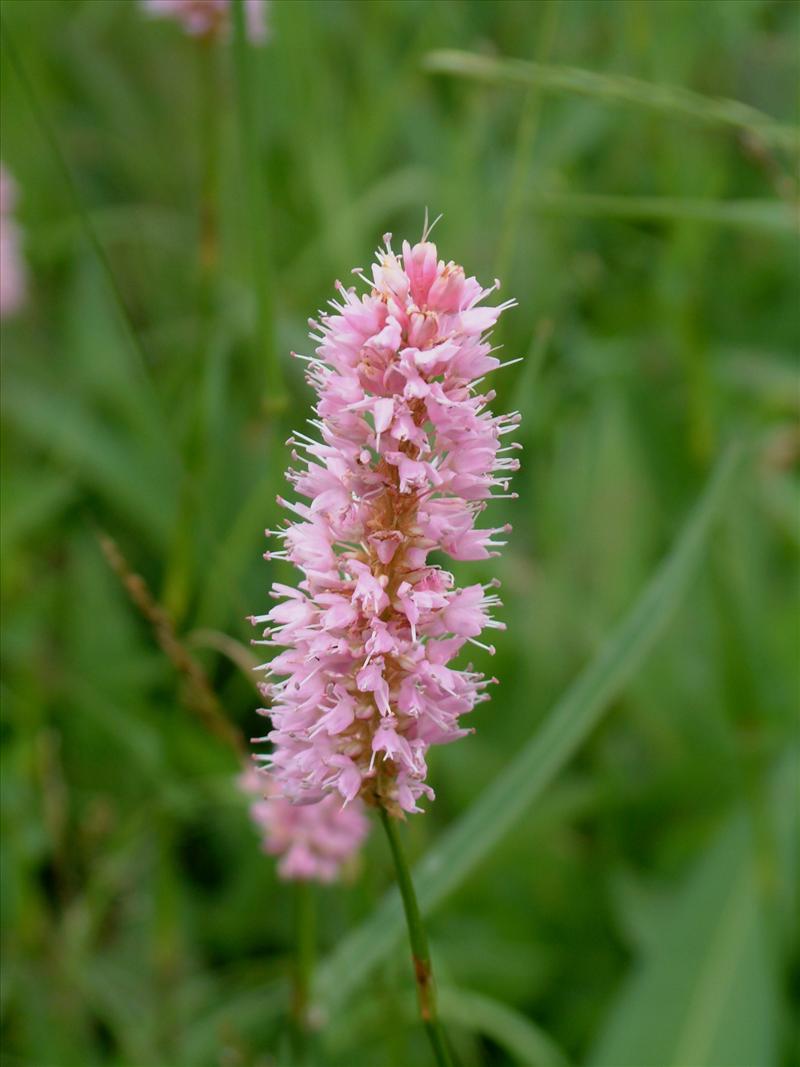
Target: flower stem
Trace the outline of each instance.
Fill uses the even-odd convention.
[[[438,1067],[452,1067],[452,1062],[442,1027],[438,1017],[436,997],[428,939],[419,908],[409,868],[404,853],[396,822],[381,805],[380,814],[387,835],[395,866],[396,874],[405,912],[416,982],[420,1015],[429,1037]]]
[[[308,1029],[308,1009],[309,993],[314,963],[316,935],[316,916],[313,883],[302,879],[295,884],[295,942],[296,950],[293,1005],[293,1014],[298,1028],[302,1033]]]
[[[530,85],[526,94],[519,124],[508,189],[505,200],[505,211],[495,269],[496,276],[506,279],[512,263],[514,248],[519,234],[524,231],[521,215],[525,204],[525,193],[530,184],[529,168],[531,152],[536,135],[540,112],[541,93],[538,86]],[[547,61],[555,36],[560,13],[559,0],[552,0],[543,10],[536,60],[543,63]]]
[[[267,198],[258,147],[258,133],[255,108],[256,96],[254,91],[252,50],[247,33],[244,0],[233,0],[233,56],[236,80],[238,117],[242,153],[244,196],[248,217],[247,223],[251,245],[250,253],[257,312],[258,342],[258,365],[264,364],[267,407],[273,413],[279,413],[287,406],[282,372],[276,349],[274,333],[273,289],[268,244],[268,231]]]
[[[219,63],[215,39],[210,36],[197,39],[197,54],[199,138],[201,159],[200,215],[199,226],[199,257],[201,300],[201,318],[209,314],[212,300],[212,292],[219,254],[218,211],[220,112],[220,94]],[[207,329],[207,324],[203,323],[202,328]]]

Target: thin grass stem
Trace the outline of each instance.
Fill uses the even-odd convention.
[[[198,135],[202,168],[200,196],[199,243],[199,265],[201,284],[201,309],[204,317],[211,310],[214,283],[219,255],[219,230],[218,207],[220,116],[219,59],[216,46],[216,40],[212,37],[204,37],[197,40],[197,76],[199,128]]]
[[[41,134],[48,146],[59,171],[85,235],[96,256],[107,282],[125,332],[139,365],[142,376],[149,381],[147,356],[133,321],[120,285],[104,247],[100,240],[90,214],[86,207],[52,124],[28,74],[24,63],[5,20],[0,16],[2,42],[19,84],[27,98],[28,105]]]
[[[294,888],[295,924],[295,960],[292,1005],[293,1034],[295,1045],[295,1056],[298,1066],[308,1062],[310,1050],[309,998],[316,952],[316,904],[313,882],[303,880],[296,883]]]
[[[499,247],[497,255],[495,273],[501,280],[506,277],[513,258],[514,246],[525,204],[526,181],[532,148],[535,138],[541,111],[542,93],[540,86],[532,81],[527,90],[518,129]],[[551,51],[558,24],[560,9],[560,0],[551,0],[545,10],[536,58],[542,62],[546,61]]]
[[[244,192],[250,244],[250,256],[257,311],[257,353],[265,368],[266,399],[268,410],[275,414],[284,410],[287,401],[282,373],[275,343],[272,274],[269,253],[268,220],[266,190],[259,159],[251,45],[247,33],[244,0],[233,0],[233,56],[236,84],[237,108],[242,158]]]
[[[456,50],[437,50],[425,55],[424,66],[428,71],[472,79],[490,84],[536,84],[547,92],[583,96],[603,103],[624,105],[659,113],[672,117],[744,131],[761,142],[795,154],[800,152],[800,131],[796,126],[781,122],[751,106],[736,100],[712,97],[678,86],[650,82],[628,76],[602,73],[581,68],[480,55]]]

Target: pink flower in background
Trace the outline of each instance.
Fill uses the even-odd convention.
[[[181,23],[188,34],[199,37],[209,37],[230,33],[232,16],[231,9],[232,0],[141,0],[144,7],[149,13],[158,16],[172,17]],[[248,33],[252,41],[261,42],[267,37],[266,14],[268,0],[244,0]]]
[[[267,625],[262,643],[283,649],[263,669],[276,679],[262,686],[273,728],[265,738],[274,748],[262,757],[287,799],[312,802],[332,793],[347,804],[361,797],[394,813],[419,811],[418,799],[434,795],[427,782],[427,749],[465,735],[459,719],[487,697],[485,677],[468,666],[461,670],[449,665],[467,642],[495,651],[476,639],[484,628],[504,628],[490,614],[499,603],[495,581],[458,588],[451,573],[427,558],[434,550],[461,561],[497,556],[495,535],[511,527],[477,528],[477,523],[489,500],[508,496],[509,475],[518,467],[514,444],[502,448],[502,438],[517,427],[519,413],[494,416],[487,407],[496,394],[485,386],[485,377],[500,365],[485,335],[512,301],[493,306],[482,304],[500,283],[486,289],[454,263],[442,261],[428,239],[395,255],[388,234],[374,266],[364,296],[337,283],[338,297],[313,325],[317,358],[307,357],[307,378],[318,396],[313,423],[321,441],[298,431],[290,441],[298,468],[286,474],[301,502],[279,501],[293,516],[275,535],[283,541],[283,549],[265,556],[292,561],[304,574],[297,588],[275,583],[271,595],[280,603],[252,622]]]
[[[338,878],[344,864],[352,858],[361,846],[369,830],[369,823],[360,801],[343,808],[340,800],[332,794],[311,805],[294,805],[277,793],[277,787],[270,775],[251,769],[238,778],[240,787],[247,794],[260,797],[250,807],[251,817],[262,833],[264,850],[269,854],[281,857],[278,866],[281,877],[287,880],[313,880],[329,884]]]
[[[16,202],[16,185],[6,169],[0,164],[0,317],[10,316],[21,308],[25,299],[27,287],[27,278],[25,265],[21,252],[21,233],[13,215]]]

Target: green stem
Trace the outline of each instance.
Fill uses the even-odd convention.
[[[18,81],[27,98],[29,107],[42,136],[47,143],[81,225],[101,267],[116,305],[122,324],[134,354],[140,364],[139,369],[144,380],[149,383],[146,355],[118,281],[106,252],[100,240],[90,215],[84,204],[72,171],[63,152],[57,136],[30,78],[5,20],[1,20],[2,24],[2,41]]]
[[[515,242],[521,228],[521,214],[528,175],[528,168],[539,119],[541,103],[541,94],[538,86],[532,83],[527,91],[519,124],[500,240],[496,263],[496,275],[502,279],[506,278],[512,261]],[[548,56],[555,36],[559,13],[559,0],[551,0],[543,15],[541,35],[536,58],[543,62]]]
[[[196,351],[203,354],[203,387],[200,391],[196,427],[197,436],[190,452],[196,461],[195,471],[200,478],[211,477],[218,450],[217,445],[220,438],[219,415],[225,405],[224,388],[220,381],[225,350],[220,319],[218,286],[220,259],[219,200],[220,122],[222,110],[220,90],[220,59],[215,37],[208,35],[197,39],[196,46],[197,83],[198,150],[201,172],[198,201],[197,247],[197,322]]]
[[[291,1012],[292,1016],[291,1039],[295,1067],[301,1067],[310,1061],[310,1024],[308,1011],[315,956],[316,938],[316,906],[313,882],[308,881],[297,881],[294,888],[295,953]]]
[[[205,318],[211,311],[213,287],[219,253],[218,214],[217,208],[218,192],[220,92],[216,40],[210,36],[197,39],[197,54],[199,133],[202,173],[200,197],[199,244],[199,262],[201,285],[201,317]],[[201,328],[205,329],[207,324],[203,323]]]
[[[438,1067],[452,1067],[452,1062],[438,1014],[435,988],[429,946],[410,872],[404,853],[396,821],[381,806],[380,815],[387,835],[395,866],[396,874],[405,912],[415,976],[420,1014],[431,1044]]]
[[[295,890],[295,915],[296,961],[294,1007],[295,1016],[301,1028],[305,1029],[308,1025],[307,1013],[310,988],[315,956],[316,932],[316,914],[313,883],[306,881],[298,881]]]
[[[244,0],[233,0],[233,59],[236,81],[239,128],[242,154],[245,203],[248,217],[247,222],[251,244],[250,252],[257,311],[259,356],[264,359],[268,409],[275,413],[281,412],[287,403],[281,369],[275,345],[271,271],[268,244],[268,226],[266,188],[262,178],[258,147],[257,125],[254,104],[253,77],[251,47],[247,34]]]

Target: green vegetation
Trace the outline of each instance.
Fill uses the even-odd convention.
[[[31,284],[26,309],[2,323],[2,997],[2,1039],[7,1067],[293,1067],[294,892],[263,853],[236,786],[240,739],[260,732],[246,615],[266,609],[268,584],[292,571],[261,559],[289,455],[284,439],[306,416],[311,394],[290,351],[311,352],[306,323],[354,266],[367,266],[383,232],[418,237],[428,207],[441,253],[519,300],[496,331],[507,357],[528,356],[498,375],[496,408],[522,410],[520,499],[493,505],[495,518],[515,524],[498,568],[508,629],[476,663],[502,681],[473,717],[474,736],[434,753],[430,772],[438,799],[403,829],[436,966],[441,1014],[460,1067],[792,1067],[800,1051],[796,1019],[800,958],[797,918],[800,461],[798,334],[798,5],[778,0],[273,0],[269,43],[252,49],[240,33],[212,48],[125,0],[3,0],[2,160],[15,176]],[[348,885],[314,889],[318,943],[310,1012],[319,1025],[303,1067],[404,1067],[431,1062],[416,1008],[391,855],[376,828]],[[454,564],[462,579],[489,580],[486,564]]]

